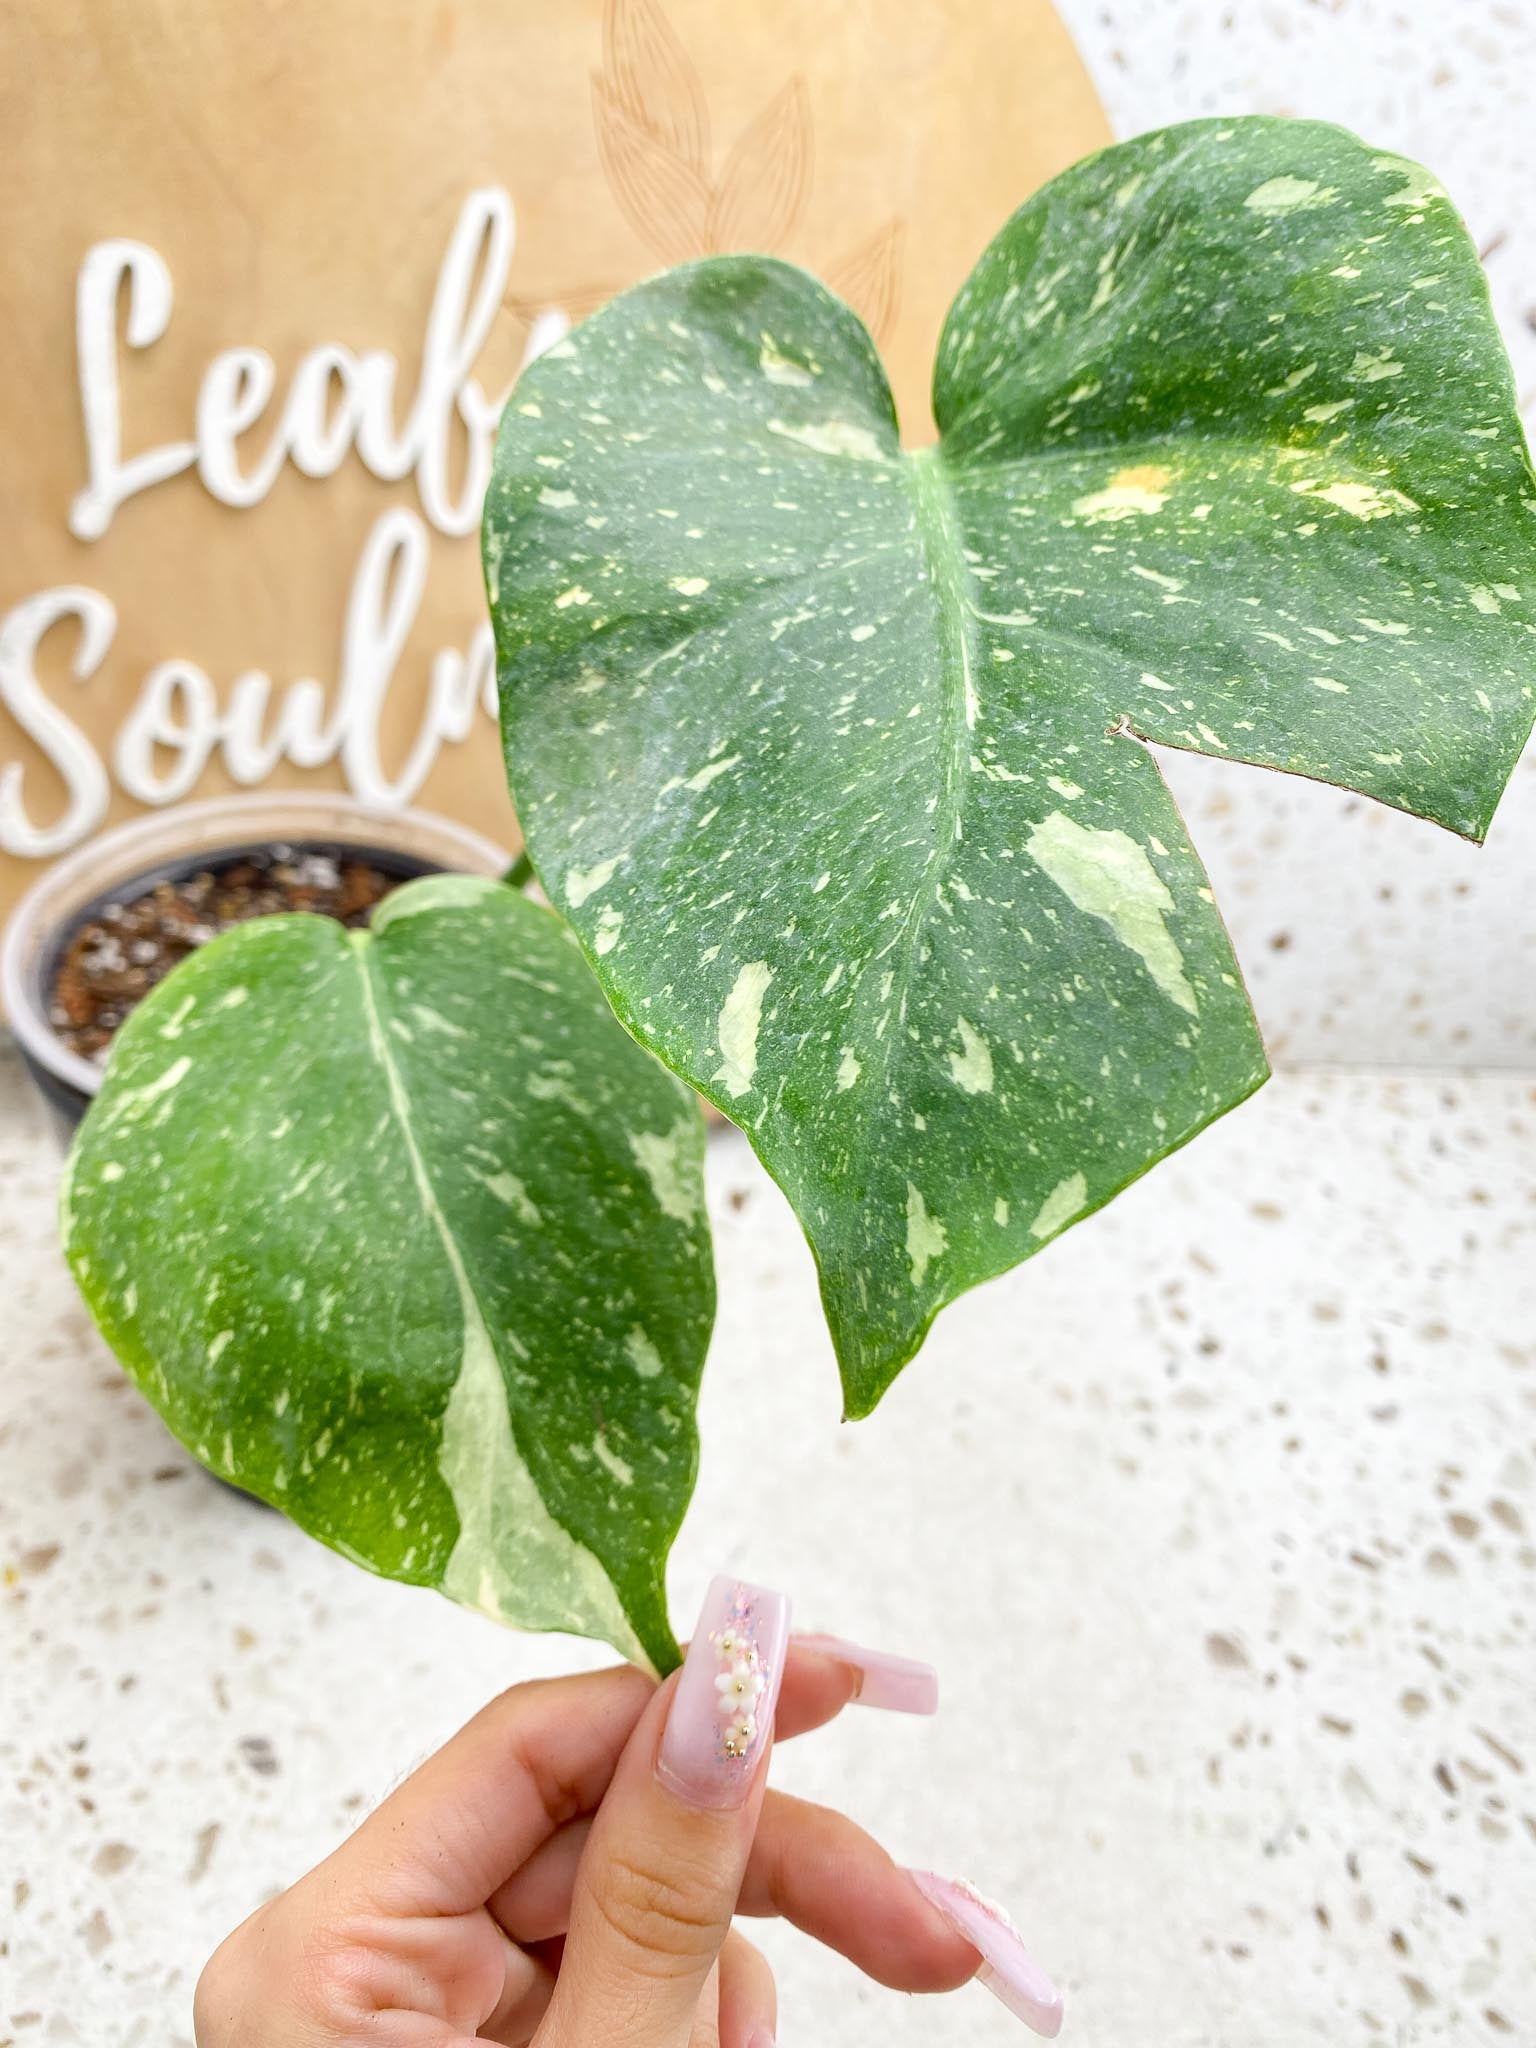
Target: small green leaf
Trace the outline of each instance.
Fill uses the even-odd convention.
[[[566,930],[546,910],[492,881],[434,875],[389,896],[365,934],[307,915],[253,921],[195,953],[128,1020],[73,1154],[63,1201],[65,1247],[82,1290],[115,1352],[182,1441],[212,1470],[281,1507],[310,1533],[380,1574],[430,1586],[513,1625],[594,1635],[664,1670],[677,1660],[663,1595],[663,1565],[693,1486],[697,1451],[693,1412],[715,1301],[702,1183],[702,1120],[687,1093],[618,1028]]]
[[[934,383],[940,445],[903,455],[882,365],[853,314],[805,274],[766,259],[713,260],[666,275],[615,300],[526,373],[504,418],[484,533],[511,782],[536,868],[631,1031],[741,1124],[795,1205],[815,1251],[850,1410],[868,1411],[948,1300],[1031,1253],[1254,1089],[1267,1069],[1212,894],[1142,737],[1340,782],[1480,837],[1533,721],[1533,488],[1511,384],[1474,251],[1452,207],[1423,170],[1313,122],[1202,121],[1108,149],[1056,179],[1018,212],[983,256],[946,323]]]

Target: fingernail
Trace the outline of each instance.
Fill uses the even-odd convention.
[[[976,1976],[1008,2009],[1043,2037],[1055,2039],[1061,2028],[1064,2009],[1061,1993],[1025,1948],[1007,1912],[966,1883],[949,1880],[930,1872],[908,1871],[915,1884],[961,1936],[978,1950],[984,1960]]]
[[[729,1577],[717,1577],[710,1585],[672,1700],[658,1758],[658,1772],[677,1794],[693,1803],[721,1809],[744,1803],[772,1725],[781,1682],[788,1634],[789,1603],[782,1595]]]
[[[747,2048],[776,2048],[775,2036],[764,2026],[757,2026],[748,2039]]]
[[[859,1683],[853,1702],[871,1708],[916,1715],[933,1715],[938,1708],[938,1679],[936,1671],[926,1663],[872,1650],[833,1635],[799,1632],[792,1638],[792,1645],[839,1661],[855,1670]]]

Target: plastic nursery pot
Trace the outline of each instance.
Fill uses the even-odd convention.
[[[358,862],[395,884],[433,871],[501,875],[510,857],[487,838],[431,813],[375,810],[341,793],[303,792],[258,793],[211,800],[151,814],[103,834],[50,868],[17,906],[0,943],[0,1002],[62,1144],[66,1146],[100,1084],[106,1050],[91,1058],[69,1043],[55,1019],[58,974],[77,932],[112,906],[131,904],[160,883],[183,884],[206,872],[217,876],[256,856],[299,862]]]

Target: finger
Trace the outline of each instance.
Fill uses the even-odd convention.
[[[500,2048],[526,2048],[550,2004],[556,1979],[554,1973],[537,1959],[503,1938],[508,1952],[504,1989],[500,2002],[478,2028],[478,2039],[500,2044]]]
[[[547,2001],[548,1970],[512,1940],[484,1909],[462,1915],[399,1917],[351,1914],[344,1922],[309,1922],[309,1946],[342,1950],[346,1965],[344,1980],[347,2006],[370,2015],[390,2011],[438,2014],[472,2033],[477,2027],[500,2039],[494,2028],[526,2008],[537,2018]]]
[[[826,1725],[851,1703],[879,1706],[900,1712],[932,1712],[937,1704],[937,1676],[929,1666],[865,1649],[837,1638],[792,1638],[774,1722],[775,1744]],[[490,1899],[490,1911],[516,1942],[528,1943],[566,1932],[575,1874],[590,1826],[589,1815],[569,1822],[547,1839]]]
[[[758,1949],[733,1929],[722,1948],[719,1965],[719,2048],[773,2048],[777,2016],[776,1985],[770,1965]]]
[[[772,1791],[765,1796],[736,1911],[754,1917],[781,1916],[846,1957],[879,1982],[907,1991],[943,1991],[967,1980],[976,1968],[975,1951],[923,1897],[910,1877],[866,1831],[840,1813]],[[583,1818],[559,1830],[490,1902],[490,1911],[513,1940],[525,1945],[562,1934],[569,1924],[577,1868],[592,1825]]]
[[[370,1900],[397,1914],[472,1911],[571,1815],[595,1808],[607,1787],[614,1765],[655,1684],[646,1676],[624,1665],[611,1670],[515,1687],[495,1699],[406,1781],[323,1867],[332,1879],[356,1881]],[[784,1727],[792,1735],[823,1725],[860,1693],[870,1671],[894,1661],[840,1642],[833,1653],[809,1648],[786,1660]]]
[[[789,1740],[830,1723],[856,1698],[860,1676],[852,1665],[823,1653],[803,1653],[791,1642],[785,1661],[782,1689],[775,1718],[775,1742]]]
[[[470,2041],[497,2043],[499,2048],[527,2048],[550,2001],[555,1977],[541,1962],[517,1949],[498,1928],[489,1930],[501,1950],[502,1990],[484,2019],[485,2002],[469,1997],[475,2011],[465,2011],[464,1986],[454,1987],[451,1961],[446,1969],[441,1941],[425,1967],[401,1971],[402,1951],[397,1930],[392,1926],[387,1939],[396,1945],[394,1955],[369,1954],[355,1983],[363,1995],[348,2016],[344,2033],[328,2026],[322,2031],[325,2043],[367,2039],[370,2048],[467,2048]],[[484,1915],[467,1917],[465,1931],[473,1931],[476,1919],[484,1926]]]
[[[719,2001],[719,1961],[710,1970],[694,2013],[692,2027],[689,2035],[688,2048],[721,2048]]]
[[[938,1709],[938,1677],[930,1665],[867,1648],[835,1636],[799,1635],[790,1642],[776,1724],[775,1741],[786,1740],[826,1724],[851,1703],[906,1714],[930,1715]]]
[[[628,2048],[681,2048],[690,2038],[701,1997],[729,1929],[758,1818],[786,1645],[788,1605],[780,1596],[728,1578],[713,1582],[683,1668],[642,1716],[593,1824],[576,1875],[566,1947],[554,1997],[540,2040],[559,2048],[588,2048],[593,2041],[623,2040]]]
[[[593,1826],[593,1816],[584,1816],[565,1825],[538,1848],[528,1862],[490,1896],[487,1910],[513,1941],[525,1946],[561,1937],[568,1931],[577,1872]]]
[[[846,1957],[879,1982],[904,1991],[943,1991],[966,1981],[976,1970],[976,1952],[918,1890],[911,1877],[874,1838],[845,1815],[771,1790],[764,1799],[736,1910],[749,1917],[782,1917]],[[514,1941],[525,1944],[559,1936],[569,1924],[576,1871],[593,1824],[583,1818],[558,1831],[490,1902],[490,1910]]]
[[[948,1991],[967,1981],[977,1970],[977,1952],[921,1893],[910,1876],[869,1833],[838,1812],[781,1794],[772,1794],[764,1808],[737,1908],[747,1916],[780,1916],[843,1955],[874,1980],[904,1992]]]
[[[871,1649],[833,1635],[801,1634],[791,1644],[790,1673],[809,1685],[818,1671],[850,1674],[854,1685],[849,1698],[856,1704],[898,1713],[927,1716],[936,1713],[938,1705],[938,1677],[932,1666],[919,1661]]]
[[[518,1686],[496,1698],[395,1791],[321,1867],[328,1888],[361,1897],[391,1916],[455,1914],[474,1910],[564,1822],[599,1803],[618,1758],[655,1689],[654,1681],[629,1666],[579,1676]]]

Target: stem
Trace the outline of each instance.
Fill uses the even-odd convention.
[[[535,879],[533,865],[525,848],[501,877],[505,885],[515,889],[525,889],[529,882]]]

